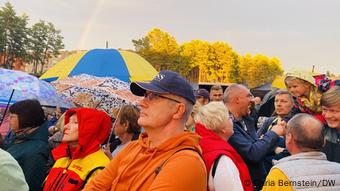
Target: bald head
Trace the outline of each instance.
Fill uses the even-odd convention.
[[[240,95],[240,92],[244,91],[248,91],[248,90],[244,85],[238,84],[233,84],[227,88],[224,93],[224,103],[230,103],[233,99],[239,95]]]
[[[287,125],[288,129],[287,130],[287,134],[289,134],[290,133],[293,137],[293,142],[294,142],[296,147],[297,147],[302,151],[306,150],[307,151],[314,150],[319,151],[323,147],[324,141],[324,137],[322,127],[323,126],[321,122],[312,116],[304,113],[303,113],[295,115],[292,119],[290,119]]]

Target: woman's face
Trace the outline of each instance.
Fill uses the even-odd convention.
[[[123,123],[122,125],[121,122],[120,118],[118,118],[115,125],[114,130],[115,135],[119,137],[120,137],[125,133],[127,132],[127,126]]]
[[[233,128],[233,122],[231,117],[228,117],[227,121],[226,121],[224,126],[225,126],[223,133],[225,136],[226,140],[228,140],[233,134],[234,133]]]
[[[279,94],[275,96],[274,107],[275,105],[275,111],[279,116],[283,117],[289,114],[290,113],[294,103],[293,102],[292,98],[287,94]]]
[[[15,132],[19,130],[19,118],[17,114],[10,113],[9,118],[9,124],[11,129]]]
[[[287,90],[295,97],[308,97],[310,92],[310,88],[307,84],[300,80],[294,79],[295,80],[290,80],[286,82]]]
[[[330,128],[335,128],[339,130],[340,130],[340,105],[333,105],[335,106],[331,106],[325,107],[327,106],[322,106],[322,114],[324,117],[327,123]]]
[[[70,118],[69,123],[67,123],[64,127],[64,135],[62,141],[65,142],[66,142],[72,145],[72,143],[75,147],[78,143],[79,136],[78,127],[78,122],[76,114],[73,114]]]

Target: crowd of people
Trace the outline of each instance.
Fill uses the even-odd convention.
[[[163,70],[151,82],[131,82],[130,89],[133,94],[143,97],[138,106],[124,105],[117,112],[114,119],[102,111],[92,108],[84,108],[56,109],[56,115],[48,118],[38,100],[25,100],[14,103],[9,109],[9,120],[10,130],[1,142],[0,157],[1,190],[59,191],[96,190],[170,190],[203,191],[242,190],[249,191],[256,190],[340,190],[340,85],[328,79],[324,75],[314,76],[310,73],[292,72],[287,73],[285,79],[286,90],[280,89],[276,91],[274,99],[274,113],[262,121],[258,111],[262,104],[260,99],[255,97],[245,85],[233,84],[225,89],[218,85],[212,86],[210,90],[200,89],[194,91],[190,83],[178,73]]]

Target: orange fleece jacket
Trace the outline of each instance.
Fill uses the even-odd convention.
[[[133,141],[120,152],[108,165],[104,170],[100,172],[88,183],[84,189],[86,191],[102,191],[106,190],[117,191],[143,191],[147,190],[160,191],[172,191],[176,190],[195,191],[205,191],[207,187],[207,175],[205,165],[202,159],[197,152],[190,150],[182,150],[180,149],[189,148],[201,152],[199,145],[200,137],[196,134],[189,132],[185,132],[178,136],[170,138],[157,147],[150,148],[150,142],[146,133],[141,134],[138,141]],[[167,160],[157,176],[154,170],[158,167]],[[179,149],[180,151],[176,153]]]

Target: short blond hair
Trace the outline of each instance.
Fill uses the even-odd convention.
[[[201,107],[200,107],[199,111],[195,116],[195,122],[200,123],[206,127],[206,128],[216,132],[224,128],[224,126],[229,118],[229,113],[227,107],[221,102],[211,102],[207,104]]]

